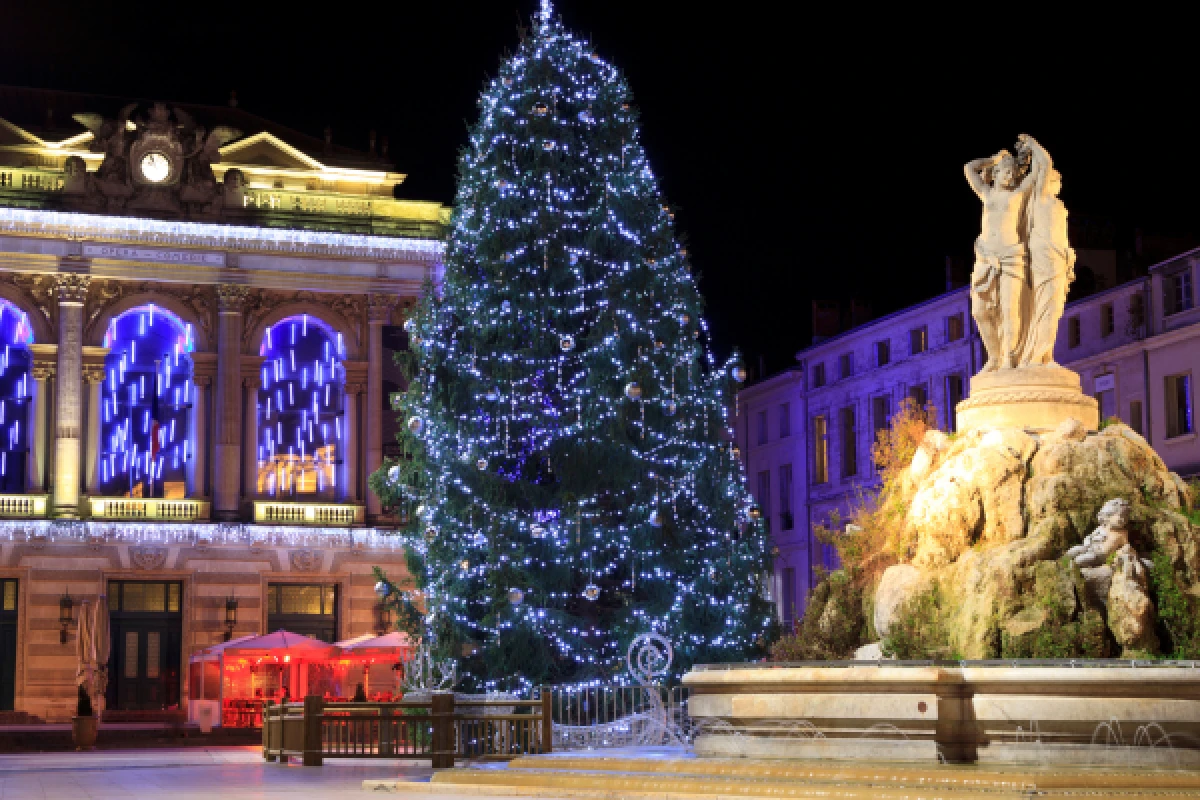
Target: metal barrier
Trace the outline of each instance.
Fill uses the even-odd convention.
[[[305,766],[320,766],[325,758],[430,759],[434,768],[452,768],[455,759],[509,759],[524,755],[551,752],[553,740],[549,692],[536,700],[477,700],[457,701],[452,693],[435,693],[429,701],[404,701],[393,703],[328,703],[316,696],[305,697],[303,703],[265,704],[263,712],[263,755],[267,762],[301,757]]]
[[[687,708],[689,691],[686,687],[634,686],[550,686],[540,688],[541,697],[550,697],[550,713],[553,721],[554,747],[560,750],[598,749],[634,746],[685,746],[691,742],[691,726]]]

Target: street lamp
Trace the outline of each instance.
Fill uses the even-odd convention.
[[[391,629],[392,621],[392,612],[386,600],[393,589],[388,581],[378,581],[374,588],[376,594],[379,599],[374,608],[377,635],[382,636]]]
[[[60,644],[66,644],[67,640],[67,631],[73,620],[72,609],[73,611],[74,601],[69,594],[69,590],[65,590],[59,601]]]
[[[375,613],[376,629],[377,635],[382,636],[391,630],[392,622],[392,612],[390,608],[386,603],[381,601],[375,604]]]
[[[233,596],[228,596],[225,605],[225,624],[226,630],[224,636],[224,641],[230,641],[237,623],[238,600]]]

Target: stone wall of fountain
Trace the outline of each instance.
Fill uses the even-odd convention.
[[[1190,662],[1092,662],[1074,664],[974,662],[912,664],[845,662],[816,665],[726,665],[696,668],[683,679],[691,694],[690,705],[696,756],[972,763],[1085,764],[1135,766],[1200,766],[1200,667]]]

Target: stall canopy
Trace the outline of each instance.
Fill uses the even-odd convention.
[[[403,660],[407,660],[406,656],[411,653],[413,645],[409,636],[402,632],[394,632],[379,636],[355,637],[359,641],[351,640],[338,644],[344,653],[352,655],[365,655],[400,656]]]
[[[319,640],[283,630],[279,630],[273,633],[251,637],[235,642],[226,643],[224,650],[226,657],[233,655],[244,657],[249,656],[289,656],[293,658],[316,659],[332,657],[337,651],[336,646]]]

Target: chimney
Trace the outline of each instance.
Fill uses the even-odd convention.
[[[229,108],[238,108],[238,101],[237,94],[236,90],[231,90],[228,102]]]
[[[54,130],[54,112],[53,107],[46,107],[46,130]]]
[[[331,155],[333,150],[333,134],[331,125],[327,125],[324,130],[324,152],[326,156]]]
[[[387,136],[383,136],[381,140],[381,157],[385,159],[388,157],[389,142]]]
[[[369,155],[373,160],[376,156],[376,145],[377,135],[375,130],[372,128],[369,132]]]

